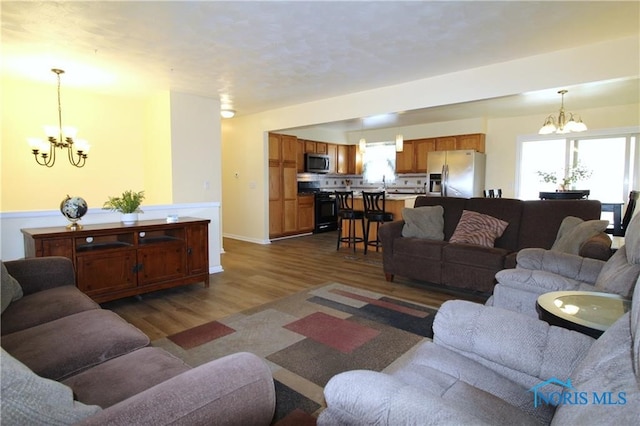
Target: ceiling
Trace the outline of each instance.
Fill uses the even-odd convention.
[[[1,1],[2,72],[7,75],[51,82],[56,80],[50,68],[65,68],[63,84],[109,93],[144,94],[158,90],[171,90],[220,99],[242,115],[362,91],[616,38],[640,34],[639,1],[614,2],[404,1],[268,1],[252,2],[230,1],[78,2]],[[542,92],[394,114],[381,124],[365,123],[365,128],[391,127],[482,116],[506,116],[558,110],[557,87]],[[638,102],[640,84],[636,78],[568,88],[567,105],[569,110]],[[360,119],[327,125],[337,129],[360,130]]]

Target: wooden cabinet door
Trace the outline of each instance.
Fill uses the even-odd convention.
[[[307,195],[298,197],[298,232],[309,232],[313,231],[314,225],[314,199],[313,195]]]
[[[281,153],[281,135],[276,134],[272,133],[269,133],[269,161],[279,162],[282,160]]]
[[[298,173],[304,173],[304,169],[305,165],[304,163],[305,145],[303,140],[298,139],[297,142],[297,169]]]
[[[396,173],[413,173],[415,170],[415,162],[414,143],[411,141],[404,141],[403,152],[396,152]]]
[[[347,174],[362,174],[362,156],[359,150],[358,145],[347,145]]]
[[[456,149],[463,150],[474,150],[478,152],[485,153],[485,134],[470,134],[468,135],[460,135],[456,136]]]
[[[206,273],[208,274],[209,268],[208,241],[208,224],[195,224],[187,227],[187,274],[192,275]]]
[[[281,179],[281,167],[278,165],[272,165],[270,162],[269,167],[269,200],[272,201],[282,200]]]
[[[435,151],[435,139],[422,139],[414,141],[415,165],[415,173],[426,173],[427,169],[427,165],[428,157],[429,152]]]
[[[298,208],[296,199],[292,200],[285,200],[283,204],[283,234],[295,234],[298,228],[297,213]]]
[[[297,159],[297,137],[288,135],[281,135],[282,149],[282,161],[291,163],[296,165]]]
[[[316,153],[316,142],[308,140],[306,140],[304,141],[305,149],[305,153]]]
[[[138,249],[138,286],[143,286],[149,284],[176,279],[186,276],[186,246],[185,241],[177,241],[152,244]]]
[[[283,200],[278,200],[276,201],[269,201],[269,238],[275,238],[283,235],[284,212],[283,214]]]
[[[456,146],[457,139],[456,136],[450,136],[446,137],[442,137],[436,138],[436,150],[439,151],[453,150],[457,149]]]
[[[329,173],[337,173],[338,161],[338,155],[337,151],[338,147],[336,144],[327,144],[327,155],[329,155],[329,161],[330,165],[329,169]]]
[[[328,144],[323,142],[315,142],[315,149],[317,154],[327,154]]]
[[[348,174],[348,145],[337,145],[337,173],[342,174]]]
[[[77,285],[79,289],[89,296],[102,294],[108,292],[136,287],[136,267],[137,263],[136,250],[132,248],[123,250],[111,251],[105,251],[104,253],[88,252],[87,255],[77,255],[76,262]]]

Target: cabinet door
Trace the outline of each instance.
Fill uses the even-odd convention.
[[[307,195],[298,197],[298,231],[303,232],[309,232],[313,230],[314,226],[314,197],[311,195]]]
[[[269,167],[269,200],[271,201],[282,200],[281,179],[281,167],[278,165],[272,165],[270,162]]]
[[[304,141],[299,139],[298,141],[297,139],[297,169],[298,173],[304,173],[304,166],[305,168],[304,162],[305,146]]]
[[[316,142],[308,140],[306,140],[304,141],[305,147],[305,153],[316,153]]]
[[[316,142],[315,145],[316,153],[319,154],[327,154],[327,148],[328,150],[327,143],[321,142]]]
[[[285,162],[291,163],[295,165],[297,162],[297,136],[281,135],[282,151],[282,161]]]
[[[485,134],[470,134],[468,135],[460,135],[456,137],[456,149],[463,150],[474,150],[478,152],[485,153]]]
[[[206,273],[209,271],[208,252],[208,224],[195,224],[187,227],[187,274],[192,275]]]
[[[342,174],[347,174],[348,170],[348,147],[345,145],[338,145],[337,150],[337,173]]]
[[[136,287],[136,253],[135,249],[128,249],[101,253],[93,252],[76,256],[77,281],[77,285],[79,289],[89,296],[96,295],[100,295],[114,291]]]
[[[415,168],[415,163],[414,143],[411,141],[404,141],[403,152],[396,152],[396,173],[410,173],[414,172]]]
[[[427,169],[427,161],[429,152],[435,151],[435,139],[422,139],[414,141],[415,165],[415,173],[426,173]]]
[[[269,133],[269,160],[272,161],[279,162],[282,160],[281,153],[281,135],[276,134],[272,133]]]
[[[338,164],[337,163],[338,159],[337,148],[338,148],[336,144],[327,144],[327,155],[329,155],[329,163],[330,161],[329,173],[336,173],[337,171]]]
[[[149,284],[176,279],[186,276],[186,246],[184,241],[171,242],[152,244],[138,249],[138,286],[143,286]]]
[[[278,200],[276,201],[269,201],[269,237],[274,238],[279,237],[283,235],[283,200]]]
[[[347,174],[360,174],[362,169],[362,160],[360,152],[357,145],[349,145],[347,148],[348,155],[347,156],[348,160],[347,169]]]
[[[456,136],[450,136],[448,137],[442,137],[436,138],[436,151],[456,150],[456,144],[457,140]]]

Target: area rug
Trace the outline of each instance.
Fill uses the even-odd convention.
[[[264,358],[272,370],[276,388],[276,413],[274,424],[315,424],[315,418],[324,407],[323,388],[331,377],[341,372],[357,369],[366,369],[378,371],[391,371],[406,362],[414,348],[432,337],[432,322],[437,309],[423,305],[336,283],[331,283],[267,304],[154,341],[151,345],[164,348],[193,366],[237,352],[248,351]]]

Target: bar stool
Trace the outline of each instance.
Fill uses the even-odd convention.
[[[362,225],[363,236],[365,235],[364,216],[364,212],[360,210],[354,210],[354,200],[353,191],[345,191],[347,192],[336,191],[335,194],[336,198],[338,225],[338,231],[337,250],[339,250],[342,243],[347,243],[349,248],[353,243],[353,250],[356,251],[356,244],[365,241],[365,239],[361,237],[356,237],[355,230],[356,221],[360,221]],[[348,221],[348,236],[344,237],[342,235],[342,226],[344,220]]]
[[[381,223],[393,221],[393,214],[386,211],[385,192],[366,192],[362,192],[364,207],[364,215],[367,221],[365,236],[365,244],[364,253],[366,254],[369,245],[376,247],[376,252],[378,252],[381,245],[378,234],[379,227]],[[376,222],[376,240],[369,240],[370,226],[371,222]]]

